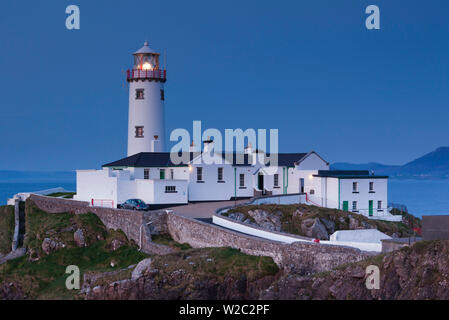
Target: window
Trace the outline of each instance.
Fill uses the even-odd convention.
[[[239,181],[240,179],[239,183],[240,187],[244,187],[245,185],[245,176],[244,174],[240,174],[239,177]]]
[[[178,192],[176,190],[176,186],[165,186],[165,193],[174,193]]]
[[[357,201],[352,201],[352,211],[357,211]]]
[[[144,137],[143,132],[144,134],[144,129],[143,131],[144,127],[142,126],[136,126],[135,129],[135,137],[138,138],[142,138]]]
[[[149,171],[151,170],[147,169],[144,169],[144,179],[148,180],[149,178]]]
[[[170,169],[170,179],[173,180],[174,180],[174,169]]]
[[[378,201],[377,204],[377,209],[380,210],[382,209],[382,201]]]
[[[374,192],[374,182],[369,182],[369,192]]]
[[[160,169],[160,179],[163,180],[165,179],[165,169]]]
[[[353,193],[358,192],[358,183],[357,182],[353,182]]]
[[[274,187],[278,187],[279,185],[279,174],[274,174]]]
[[[197,167],[197,181],[203,181],[203,171],[202,169],[204,168],[200,167]]]
[[[137,100],[141,100],[144,99],[144,89],[136,89],[136,95],[135,99]]]
[[[217,173],[218,175],[217,180],[219,181],[223,181],[223,167],[222,169],[221,167],[217,169]]]
[[[164,101],[165,100],[165,96],[164,89],[161,89],[160,92],[161,100]]]

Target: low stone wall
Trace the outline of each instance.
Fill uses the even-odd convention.
[[[344,247],[300,242],[296,242],[289,244],[263,239],[239,233],[196,220],[171,213],[167,216],[168,231],[174,240],[183,243],[187,243],[194,247],[219,247],[226,246],[238,249],[247,254],[272,257],[275,263],[282,269],[302,274],[326,271],[344,263],[354,262],[359,261],[371,255],[356,249]]]
[[[167,215],[165,211],[159,211],[145,212],[97,207],[91,207],[88,202],[42,196],[31,194],[29,199],[35,203],[37,207],[49,213],[59,213],[68,212],[78,214],[92,213],[96,214],[108,229],[119,229],[123,231],[129,239],[134,241],[137,245],[141,245],[143,251],[148,253],[163,254],[171,252],[170,248],[151,242],[151,234],[167,233],[167,222],[166,224]]]

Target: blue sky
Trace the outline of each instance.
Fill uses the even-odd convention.
[[[322,0],[308,1],[119,1],[6,1],[0,3],[0,95],[1,99],[0,134],[0,169],[31,170],[65,170],[95,168],[126,155],[128,96],[123,71],[131,67],[133,53],[148,39],[151,47],[160,51],[167,50],[166,117],[167,134],[176,127],[191,130],[192,120],[201,120],[204,128],[279,128],[280,151],[288,152],[316,151],[330,162],[346,161],[359,163],[373,161],[400,165],[449,142],[449,93],[449,3],[445,1]],[[65,7],[70,4],[78,4],[81,11],[81,30],[71,32],[65,28]],[[379,5],[381,13],[381,30],[370,31],[365,28],[365,8],[371,4]]]

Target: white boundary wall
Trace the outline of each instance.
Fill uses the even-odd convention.
[[[215,215],[211,218],[213,223],[222,227],[246,234],[254,236],[265,239],[282,242],[290,244],[294,242],[313,242],[313,239],[308,240],[297,237],[291,235],[268,231],[253,227],[237,222],[230,221],[230,219]],[[322,240],[318,243],[325,245],[333,245],[350,247],[359,249],[363,251],[382,252],[382,244],[380,243],[357,242],[341,241],[328,241]]]
[[[228,219],[214,215],[213,214],[212,220],[214,224],[236,231],[247,234],[262,238],[291,244],[291,243],[300,241],[301,242],[313,242],[313,240],[308,240],[286,235],[273,232],[267,231],[257,228],[252,227],[247,225],[231,221]]]
[[[314,239],[309,239],[285,233],[269,231],[247,225],[219,215],[229,210],[231,208],[224,208],[217,211],[217,214],[212,215],[212,223],[222,227],[246,234],[265,239],[287,243],[300,242],[314,242]],[[360,250],[365,251],[382,252],[382,242],[365,242],[343,241],[334,241],[320,240],[319,244],[342,246],[360,249]],[[279,200],[283,198],[286,202],[295,201],[287,204],[298,203],[298,201],[302,200],[301,196],[306,197],[302,194],[294,194],[296,195],[280,196],[273,196],[256,199],[255,200],[245,204],[245,205],[256,204],[277,204]],[[260,201],[264,199],[264,203]]]
[[[292,194],[290,195],[280,195],[268,196],[254,199],[254,200],[248,203],[248,204],[252,205],[271,204],[287,205],[294,204],[305,204],[306,202],[306,195],[304,194]]]

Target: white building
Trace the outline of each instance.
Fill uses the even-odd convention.
[[[203,152],[192,152],[181,154],[172,154],[165,152],[164,121],[164,85],[167,71],[160,69],[159,55],[146,44],[134,54],[134,62],[133,69],[128,71],[129,97],[128,157],[103,165],[101,170],[77,170],[77,193],[74,198],[78,200],[90,201],[94,205],[109,206],[114,207],[130,198],[139,198],[151,205],[169,206],[196,201],[216,201],[238,199],[264,195],[305,194],[308,204],[351,211],[374,217],[387,214],[387,177],[370,175],[367,171],[330,171],[328,162],[313,151],[306,153],[278,153],[277,163],[268,167],[264,165],[264,156],[270,156],[248,147],[241,153],[222,153],[214,151],[214,143],[209,139],[205,141]],[[185,159],[181,162],[174,161],[175,156],[185,155]]]

